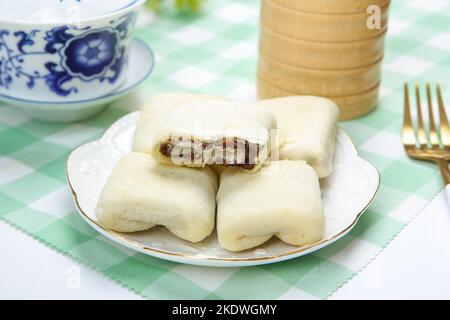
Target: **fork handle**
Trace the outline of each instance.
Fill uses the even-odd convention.
[[[444,182],[446,186],[450,186],[450,170],[447,161],[444,159],[441,159],[437,160],[437,163],[441,172]]]
[[[448,205],[450,206],[450,185],[446,185],[445,190],[445,194]]]
[[[439,159],[441,160],[437,160],[437,163],[441,172],[445,185],[445,191],[447,202],[450,206],[450,170],[447,161],[443,159]]]

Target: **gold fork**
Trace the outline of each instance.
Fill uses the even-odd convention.
[[[417,111],[417,129],[416,134],[412,121],[410,109],[409,88],[405,82],[404,91],[405,100],[404,105],[404,119],[402,133],[402,138],[403,144],[408,155],[413,158],[421,160],[432,161],[436,163],[440,170],[446,186],[450,184],[450,172],[447,160],[450,160],[450,128],[443,101],[441,87],[437,84],[436,89],[438,100],[439,127],[437,127],[434,119],[433,106],[433,102],[430,84],[426,84],[426,90],[428,106],[429,130],[429,134],[427,135],[422,115],[420,89],[419,84],[415,87]]]

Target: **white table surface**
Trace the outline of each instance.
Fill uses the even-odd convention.
[[[368,266],[334,294],[330,299],[450,299],[450,211],[447,207],[444,194],[442,192],[425,210],[421,212],[387,248]],[[115,283],[99,273],[64,256],[0,221],[0,298],[8,299],[141,299],[140,297]]]

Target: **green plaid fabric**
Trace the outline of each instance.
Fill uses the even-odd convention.
[[[441,179],[434,165],[408,159],[403,152],[400,136],[402,117],[402,85],[404,81],[427,80],[441,83],[444,89],[450,89],[450,5],[448,0],[393,1],[384,67],[381,99],[377,110],[360,119],[342,123],[357,145],[362,156],[371,161],[381,173],[382,184],[378,197],[351,233],[338,242],[315,253],[289,261],[264,266],[243,268],[205,268],[172,263],[133,252],[112,243],[90,228],[77,214],[65,179],[65,162],[71,150],[82,143],[98,138],[107,127],[127,111],[111,107],[97,117],[75,124],[48,124],[35,121],[9,105],[0,105],[0,218],[24,231],[51,247],[94,268],[144,297],[155,299],[213,299],[326,298],[341,286],[373,259],[442,187]],[[155,73],[138,89],[147,94],[169,91],[195,91],[228,96],[232,98],[251,98],[255,96],[255,85],[259,0],[231,1],[209,0],[203,13],[199,15],[180,14],[176,13],[165,15],[148,27],[139,29],[136,35],[151,45],[156,52],[157,64]]]

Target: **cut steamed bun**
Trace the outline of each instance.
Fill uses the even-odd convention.
[[[249,172],[255,172],[260,169],[270,154],[270,137],[272,129],[276,129],[276,121],[272,113],[267,109],[255,103],[240,102],[215,99],[217,100],[204,100],[185,103],[170,111],[158,131],[153,142],[152,151],[153,158],[160,163],[191,167],[203,167],[207,165],[219,165],[227,167],[237,167]]]
[[[133,152],[150,153],[151,151],[151,147],[153,139],[159,128],[163,123],[168,112],[174,108],[186,102],[196,101],[208,99],[208,100],[215,99],[224,99],[222,98],[202,94],[180,93],[163,93],[151,97],[142,109],[140,117],[137,124],[134,136],[133,147]]]

